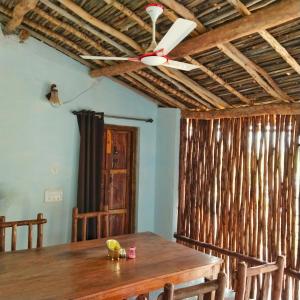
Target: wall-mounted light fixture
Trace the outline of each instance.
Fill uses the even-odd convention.
[[[60,106],[62,103],[59,98],[58,95],[58,90],[55,84],[52,84],[50,88],[50,92],[46,95],[46,97],[53,106]]]

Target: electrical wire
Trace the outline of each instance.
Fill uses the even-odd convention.
[[[78,94],[72,98],[66,101],[62,102],[62,105],[69,103],[70,103],[76,100],[81,96],[87,92],[91,89],[97,84],[100,82],[94,81],[89,87]]]

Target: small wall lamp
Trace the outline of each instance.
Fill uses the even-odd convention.
[[[46,95],[46,97],[53,106],[60,106],[62,103],[59,98],[58,95],[58,90],[56,84],[52,84],[50,88],[50,92]]]

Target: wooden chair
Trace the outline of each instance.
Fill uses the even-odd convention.
[[[197,299],[201,299],[202,296],[205,295],[207,296],[215,291],[215,300],[223,300],[225,291],[226,281],[226,275],[222,272],[218,274],[218,279],[214,280],[192,286],[181,288],[175,290],[174,285],[169,283],[164,286],[164,292],[159,295],[158,300],[179,300],[193,297],[197,297]]]
[[[251,292],[252,280],[255,278],[262,277],[262,283],[261,287],[257,289],[257,295],[256,299],[267,300],[270,290],[272,284],[271,295],[271,300],[280,300],[281,298],[283,280],[285,263],[285,256],[278,256],[276,262],[248,268],[245,262],[238,263],[237,278],[237,286],[235,296],[225,298],[229,300],[231,299],[238,300],[249,300],[251,296]],[[272,277],[272,283],[270,282]]]
[[[81,240],[84,241],[87,239],[87,228],[88,220],[91,219],[96,219],[96,233],[97,239],[101,238],[101,221],[103,217],[108,218],[108,212],[98,212],[100,211],[94,212],[82,213],[78,213],[78,208],[73,208],[72,221],[72,242],[77,242],[78,240],[78,220],[82,220],[81,227]],[[106,218],[106,221],[105,236],[108,236],[108,221]]]
[[[32,237],[33,225],[37,225],[37,239],[36,248],[41,248],[43,245],[43,224],[47,223],[47,219],[45,219],[44,220],[42,212],[37,215],[37,219],[30,220],[12,221],[6,222],[4,216],[0,216],[0,252],[5,252],[5,232],[6,228],[10,228],[11,226],[11,251],[15,251],[16,250],[17,240],[17,227],[22,226],[28,226],[28,249],[32,249]]]

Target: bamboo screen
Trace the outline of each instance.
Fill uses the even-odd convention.
[[[230,119],[210,120],[181,119],[180,173],[178,220],[178,230],[177,234],[194,240],[201,241],[266,261],[274,261],[279,253],[287,256],[287,273],[293,276],[286,276],[284,287],[284,299],[299,299],[299,275],[300,263],[299,223],[300,149],[300,116],[285,116],[281,115]],[[237,260],[223,255],[225,272],[230,275],[235,269]],[[213,250],[212,255],[219,255]]]

